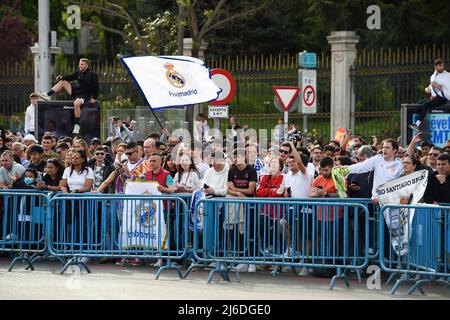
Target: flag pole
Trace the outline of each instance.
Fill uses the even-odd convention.
[[[165,129],[164,128],[156,114],[153,109],[150,105],[149,103],[148,105],[153,115],[157,121],[161,128],[161,129]]]

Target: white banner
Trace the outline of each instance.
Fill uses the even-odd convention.
[[[378,187],[377,190],[380,206],[391,204],[402,205],[413,205],[418,203],[422,198],[425,192],[428,180],[428,170],[421,170],[388,182]],[[395,253],[401,256],[407,252],[409,242],[412,233],[411,228],[414,216],[414,209],[408,209],[404,208],[396,209],[388,209],[384,211],[385,220],[387,225],[390,230],[391,243]]]
[[[124,200],[122,225],[121,230],[121,248],[125,249],[129,248],[148,249],[166,250],[167,236],[166,224],[164,219],[163,204],[161,200]],[[158,183],[154,182],[127,181],[125,190],[125,194],[132,195],[162,195],[157,189]]]
[[[121,58],[131,76],[138,86],[152,108],[155,109],[184,106],[216,100],[222,90],[218,88],[211,78],[209,69],[200,64],[201,60],[188,57],[183,58],[178,56],[170,57],[144,56],[142,57],[127,57]]]
[[[198,231],[202,232],[203,230],[204,212],[204,203],[201,203],[198,207],[198,209],[196,213],[195,210],[195,206],[196,208],[198,202],[201,200],[206,198],[206,194],[204,191],[203,187],[202,187],[193,192],[191,200],[190,217],[190,230],[194,230],[195,226]]]

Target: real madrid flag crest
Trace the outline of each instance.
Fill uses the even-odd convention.
[[[121,58],[129,73],[147,100],[151,108],[157,109],[190,105],[216,100],[219,96],[221,89],[217,87],[211,78],[209,69],[205,67],[203,61],[189,57],[171,56],[144,56],[140,57],[125,57]]]

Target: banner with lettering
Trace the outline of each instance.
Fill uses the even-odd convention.
[[[163,204],[161,200],[147,199],[143,198],[135,200],[125,200],[123,205],[122,214],[121,239],[120,247],[123,249],[147,249],[166,250],[167,236],[166,224],[164,219]],[[128,180],[126,184],[125,194],[130,195],[161,195],[157,188],[158,183],[150,181],[132,181]]]
[[[426,190],[428,179],[428,170],[421,170],[388,182],[378,187],[377,190],[379,201],[381,207],[388,204],[407,205],[413,205],[418,203],[422,198]],[[390,208],[384,211],[384,215],[387,226],[390,228],[390,235],[391,243],[395,253],[401,256],[407,252],[408,244],[412,233],[411,229],[414,216],[414,209],[396,208]]]
[[[129,73],[147,100],[152,109],[157,109],[190,105],[216,100],[219,96],[222,90],[218,88],[211,78],[210,74],[210,70],[203,65],[201,60],[189,57],[147,56],[140,57],[127,57],[121,58],[122,63],[125,65]]]

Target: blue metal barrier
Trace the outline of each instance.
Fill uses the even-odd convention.
[[[1,201],[0,210],[1,217],[0,222],[0,251],[18,254],[13,260],[8,270],[11,271],[19,260],[28,264],[27,268],[34,270],[33,263],[37,260],[37,256],[47,252],[46,235],[46,229],[47,208],[51,193],[37,190],[0,190],[0,197]]]
[[[165,196],[89,194],[84,194],[59,194],[52,198],[49,204],[49,249],[52,254],[60,257],[71,258],[60,272],[64,273],[70,265],[79,265],[83,267],[90,273],[89,269],[81,258],[127,258],[150,259],[167,259],[167,265],[161,266],[156,276],[157,280],[163,270],[175,269],[181,278],[181,273],[178,266],[173,265],[172,260],[183,260],[187,254],[187,205],[182,198],[175,196]]]
[[[216,263],[208,278],[208,284],[216,271],[226,280],[229,280],[229,271],[235,271],[234,264],[247,264],[295,267],[303,267],[335,269],[337,274],[331,279],[330,290],[334,285],[337,279],[342,277],[348,287],[347,270],[362,270],[368,265],[369,257],[368,253],[369,241],[368,231],[369,217],[367,207],[358,203],[331,201],[327,199],[308,199],[308,201],[298,201],[294,199],[248,198],[215,198],[198,201],[196,208],[203,206],[204,219],[202,228],[194,227],[194,256],[199,262],[187,271],[185,276],[189,275],[193,268],[200,268],[209,263]],[[365,231],[362,244],[360,232]],[[235,273],[239,281],[239,272]],[[363,228],[358,227],[363,222]]]
[[[381,210],[381,216],[379,230],[379,236],[381,245],[380,252],[380,267],[387,272],[392,273],[388,281],[389,284],[396,276],[401,275],[389,294],[393,295],[401,284],[407,282],[414,282],[408,293],[409,295],[417,289],[424,295],[422,285],[434,282],[450,288],[450,257],[450,206],[416,205],[386,205]]]

